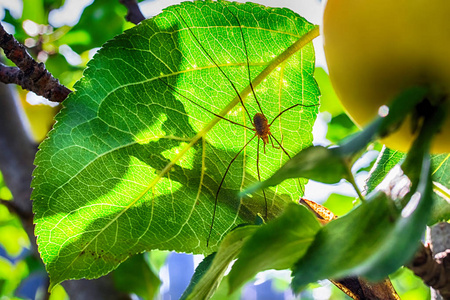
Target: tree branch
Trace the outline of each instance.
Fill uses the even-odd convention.
[[[20,207],[18,207],[14,201],[4,200],[5,199],[0,199],[0,204],[4,205],[9,211],[11,214],[15,214],[16,215],[22,220],[32,220],[33,216],[31,212],[22,210]]]
[[[440,295],[445,299],[450,299],[450,248],[443,252],[438,253],[435,259],[430,248],[431,247],[420,244],[420,248],[416,253],[412,262],[406,266],[413,271],[417,276],[421,277],[425,284],[439,291]]]
[[[37,63],[27,52],[24,46],[17,41],[12,35],[7,33],[0,23],[0,47],[4,50],[6,57],[16,64],[17,67],[8,67],[4,65],[1,65],[0,72],[0,81],[7,83],[14,83],[19,85],[23,88],[31,91],[46,98],[51,101],[58,102],[62,102],[68,95],[71,91],[64,86],[47,71],[43,63]]]
[[[127,8],[128,12],[127,17],[126,15],[126,20],[133,23],[137,25],[139,23],[143,20],[145,20],[145,18],[142,13],[140,9],[136,0],[119,0],[119,2]]]

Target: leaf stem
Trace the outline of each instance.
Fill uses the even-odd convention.
[[[365,199],[357,185],[355,180],[354,177],[350,171],[347,179],[348,181],[353,187],[357,194],[359,199],[360,199],[362,203],[363,201],[364,203]]]

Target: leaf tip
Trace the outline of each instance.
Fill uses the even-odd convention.
[[[244,190],[239,193],[239,197],[242,197],[250,195],[260,189],[264,186],[263,182],[258,182],[250,186]]]

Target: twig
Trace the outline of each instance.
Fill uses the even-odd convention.
[[[43,63],[37,63],[27,52],[24,46],[17,41],[12,35],[7,33],[0,23],[0,47],[4,50],[6,57],[16,64],[17,68],[13,67],[7,67],[4,65],[1,66],[0,80],[5,83],[16,83],[24,88],[44,97],[51,101],[58,102],[62,102],[68,95],[71,91],[64,86],[47,71]]]
[[[145,20],[145,18],[142,13],[140,9],[136,0],[120,0],[118,1],[128,9],[128,13],[126,17],[126,20],[133,23],[137,25],[139,23],[143,20]]]
[[[24,220],[31,221],[33,217],[33,214],[30,212],[25,211],[19,207],[18,207],[14,201],[10,201],[2,199],[0,199],[0,204],[4,205],[7,209],[8,207],[9,212],[18,216],[21,220],[26,221]]]
[[[425,284],[439,291],[440,295],[446,300],[450,299],[450,249],[447,250],[436,255],[434,259],[430,247],[425,247],[422,243],[419,249],[416,253],[414,259],[406,266],[410,269],[418,276],[421,277]]]

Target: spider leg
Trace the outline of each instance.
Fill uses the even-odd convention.
[[[225,173],[222,178],[215,196],[215,201],[212,219],[210,228],[207,240],[207,248],[209,245],[209,240],[210,240],[214,224],[217,207],[219,193],[226,177],[229,171],[231,166],[235,160],[236,160],[239,155],[245,148],[256,136],[255,134],[238,152],[233,158],[228,165],[226,170]]]
[[[256,163],[257,169],[258,181],[261,181],[260,171],[259,164],[259,148],[260,140],[258,137],[257,150],[257,158]],[[268,207],[267,198],[264,189],[262,189],[263,194],[265,203],[265,219],[267,219],[268,215]],[[264,150],[265,148],[265,142],[264,144]]]

